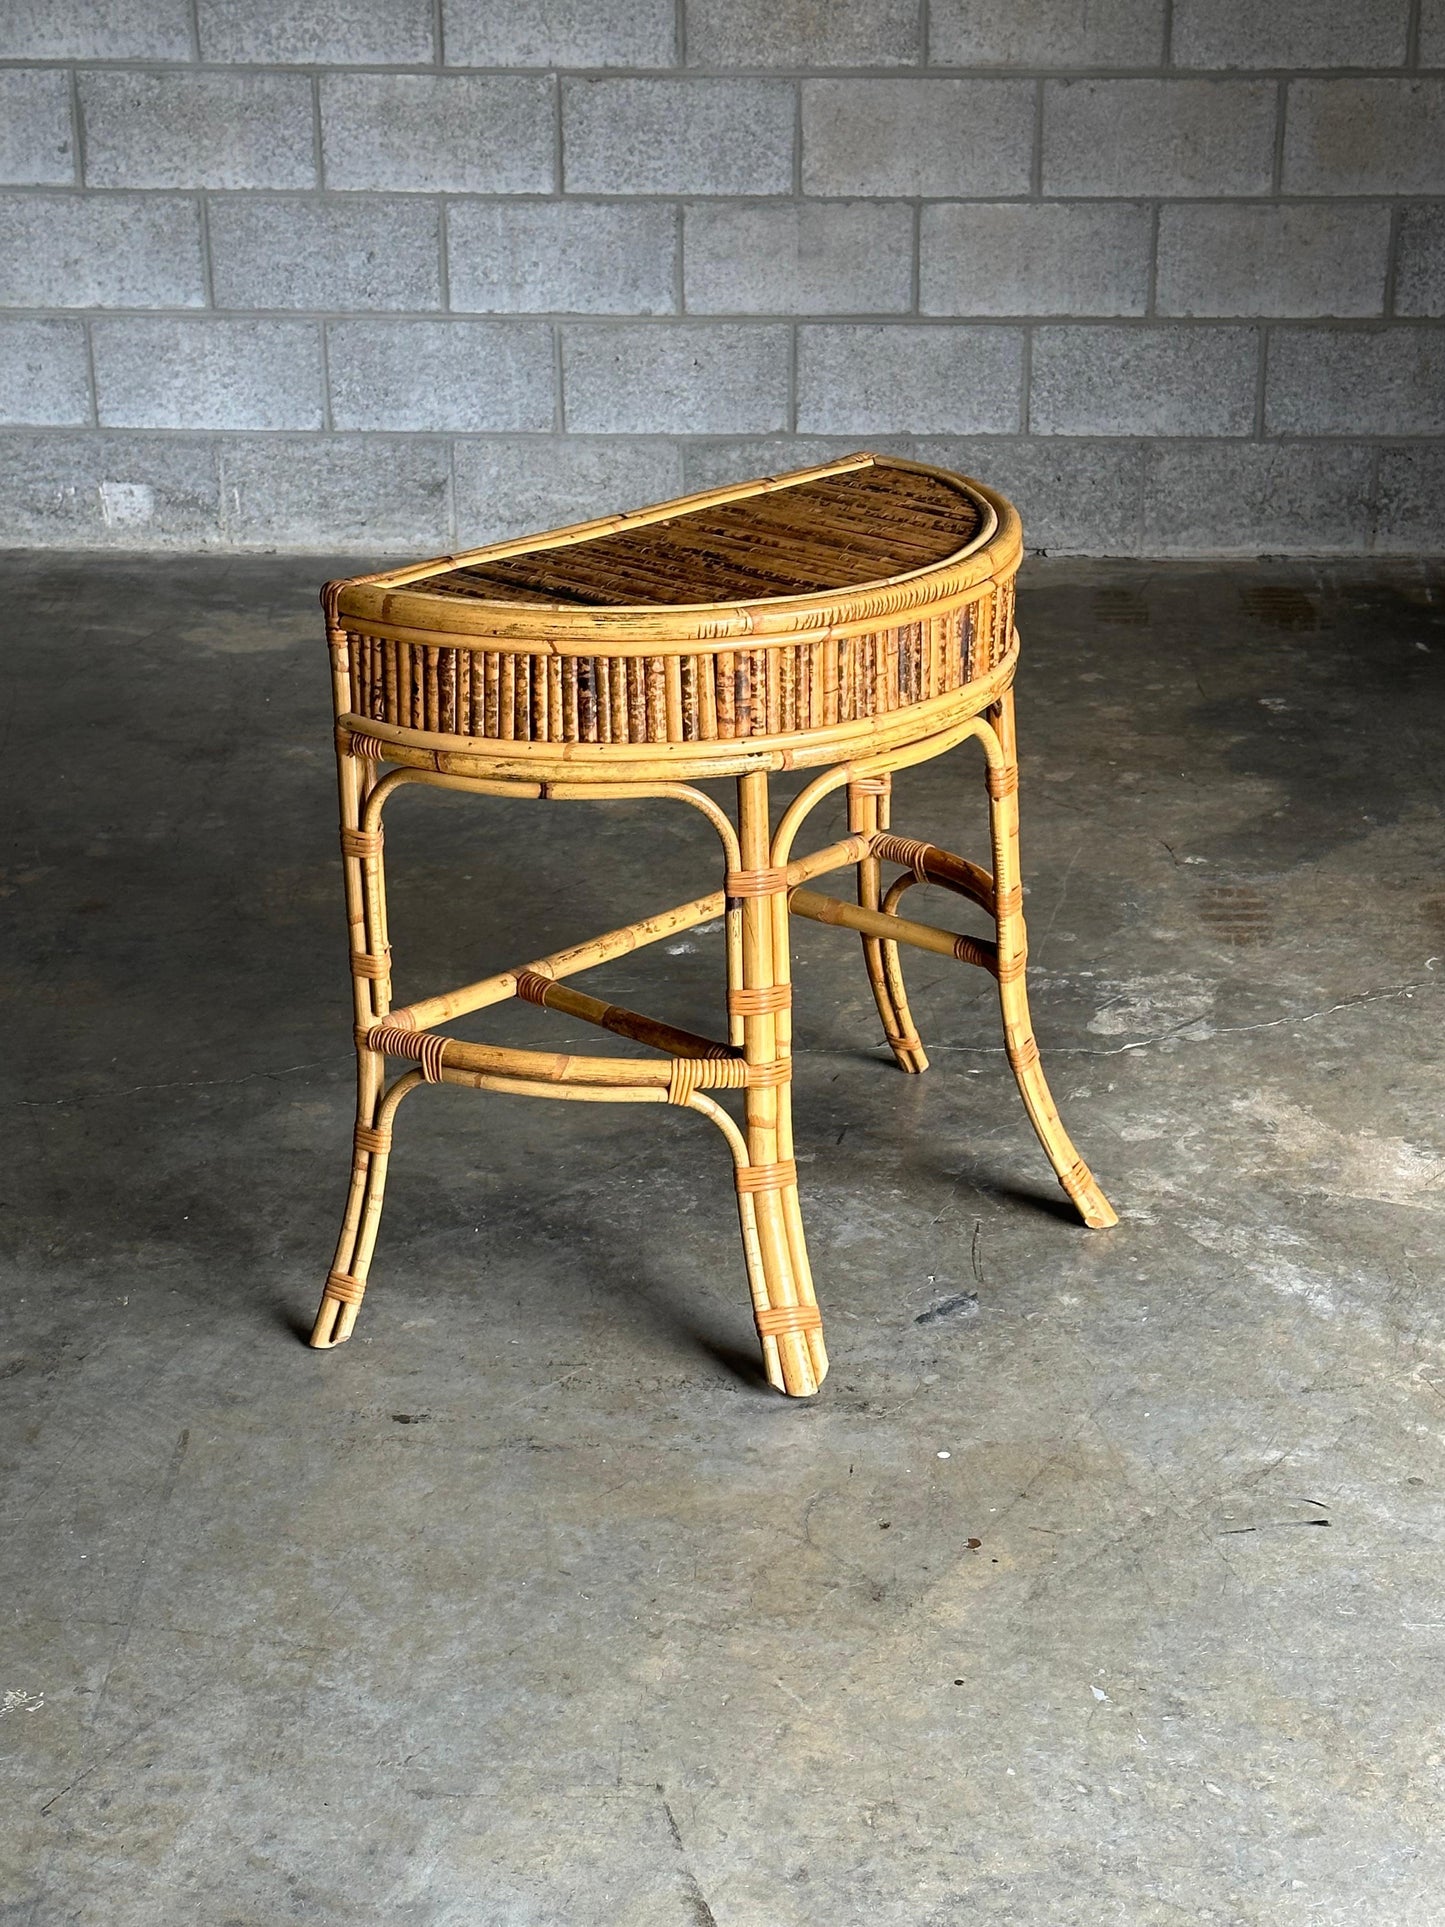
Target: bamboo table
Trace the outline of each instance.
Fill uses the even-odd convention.
[[[1019,647],[1011,616],[1022,529],[1012,505],[981,484],[916,464],[862,454],[826,466],[710,491],[535,537],[328,585],[323,593],[333,678],[359,1088],[350,1197],[310,1343],[330,1348],[351,1335],[373,1255],[397,1107],[418,1084],[437,1082],[532,1096],[682,1106],[712,1121],[732,1153],[745,1261],[768,1380],[791,1395],[815,1393],[828,1367],[799,1208],[791,1122],[790,914],[858,932],[885,1036],[906,1073],[927,1068],[899,969],[900,944],[956,958],[997,978],[1007,1054],[1030,1118],[1064,1190],[1090,1227],[1117,1221],[1052,1105],[1027,1007],[1012,685]],[[647,797],[685,802],[709,819],[723,848],[723,888],[515,969],[393,1008],[383,863],[383,809],[409,784],[545,800]],[[610,958],[719,918],[726,919],[727,1042],[698,1035],[570,989],[565,980]],[[890,829],[891,775],[971,739],[983,750],[991,827],[992,869]],[[650,1049],[655,1056],[579,1056],[460,1041],[439,1026],[516,997],[592,1023]],[[979,905],[996,923],[995,939],[962,936],[899,915],[899,902],[914,883],[937,884]],[[793,853],[799,830],[822,799],[847,787],[848,835],[802,857]],[[820,770],[773,825],[768,798],[771,771]],[[856,904],[807,888],[813,878],[846,867],[856,870]],[[696,780],[736,777],[737,823]],[[713,1094],[742,1091],[742,1123]],[[387,1058],[410,1066],[387,1084]],[[884,889],[885,864],[902,872]]]

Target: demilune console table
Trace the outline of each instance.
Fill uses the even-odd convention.
[[[688,1108],[718,1127],[731,1155],[746,1269],[768,1379],[789,1395],[815,1393],[828,1369],[792,1154],[790,918],[797,915],[857,932],[885,1035],[904,1072],[927,1068],[903,984],[900,945],[953,957],[997,979],[1006,1052],[1031,1121],[1063,1188],[1089,1227],[1117,1222],[1051,1101],[1028,1016],[1012,685],[1019,652],[1012,611],[1022,532],[1013,506],[983,484],[909,462],[861,454],[822,467],[721,488],[523,540],[327,585],[323,596],[333,676],[358,1081],[352,1176],[343,1225],[310,1343],[330,1348],[350,1336],[372,1262],[398,1105],[418,1085],[440,1082],[520,1095]],[[394,1007],[383,854],[383,812],[396,790],[412,784],[551,801],[647,797],[696,807],[718,834],[722,874],[696,899],[496,975]],[[720,918],[725,922],[726,1040],[696,1034],[590,996],[569,980],[609,958]],[[892,775],[971,741],[981,750],[989,802],[990,868],[891,828]],[[473,1043],[446,1035],[448,1021],[516,997],[599,1026],[652,1054],[583,1056]],[[994,938],[965,937],[900,914],[903,897],[917,883],[941,886],[980,906],[995,923]],[[847,789],[848,834],[799,856],[798,833],[822,799]],[[772,772],[818,770],[775,823],[768,798]],[[855,872],[856,902],[813,889],[814,880],[844,868]],[[736,779],[736,819],[696,783],[717,776]]]

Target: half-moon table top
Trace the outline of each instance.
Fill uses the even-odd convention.
[[[922,608],[950,591],[1011,572],[1018,560],[1017,517],[1002,499],[962,476],[864,452],[818,468],[726,486],[643,509],[330,585],[340,619],[459,634],[521,636],[633,628],[657,636],[664,630],[713,638],[722,633],[813,631],[849,617],[848,598],[861,597],[860,615],[885,592],[878,612]]]
[[[872,462],[780,489],[699,505],[638,526],[619,529],[561,548],[534,549],[465,564],[426,579],[431,590],[492,600],[603,606],[727,602],[822,592],[862,585],[941,562],[972,542],[986,517],[986,506],[950,478],[912,473]]]

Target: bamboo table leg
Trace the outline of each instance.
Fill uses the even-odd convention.
[[[357,1098],[351,1179],[341,1231],[309,1342],[316,1349],[332,1348],[350,1337],[364,1291],[382,1210],[394,1109],[415,1081],[403,1079],[384,1100],[385,1056],[361,1041],[371,1023],[388,1011],[390,990],[381,831],[362,828],[364,806],[375,782],[375,764],[356,753],[349,740],[338,744],[341,839],[357,1048]]]
[[[905,993],[897,943],[864,935],[862,941],[865,965],[886,1039],[903,1071],[918,1074],[928,1068],[928,1059],[917,1034]],[[848,786],[849,830],[871,835],[888,830],[891,776],[859,779]],[[877,912],[881,897],[881,862],[872,853],[857,864],[858,904]]]
[[[998,984],[1007,1055],[1029,1118],[1063,1188],[1088,1226],[1102,1229],[1117,1224],[1117,1216],[1070,1139],[1051,1097],[1031,1025],[1026,986],[1027,947],[1019,851],[1018,771],[1013,692],[1010,688],[987,713],[994,741],[982,738],[988,758],[987,772],[997,925]]]
[[[770,1381],[794,1396],[816,1392],[828,1366],[808,1261],[798,1198],[791,1126],[791,995],[786,872],[769,868],[771,841],[767,774],[759,771],[738,778],[740,870],[728,876],[727,896],[742,899],[741,983],[729,982],[730,1011],[743,1017],[743,1050],[751,1075],[745,1098],[748,1164],[736,1170],[738,1189],[752,1198],[767,1305],[754,1310]]]

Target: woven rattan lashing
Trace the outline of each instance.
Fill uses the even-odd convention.
[[[788,930],[795,915],[858,935],[883,1034],[901,1070],[918,1074],[929,1063],[903,987],[900,945],[979,967],[996,979],[1007,1055],[1030,1119],[1066,1193],[1091,1227],[1116,1221],[1052,1104],[1028,1014],[1012,684],[1017,658],[1012,592],[1023,544],[1016,511],[981,482],[866,453],[811,470],[741,484],[458,556],[329,584],[323,594],[332,668],[358,1094],[350,1193],[311,1342],[329,1348],[351,1335],[373,1259],[398,1106],[415,1089],[438,1083],[572,1101],[662,1105],[708,1118],[728,1144],[750,1296],[768,1381],[793,1396],[817,1391],[828,1365],[804,1232],[792,1129],[794,1003]],[[394,1005],[382,814],[394,794],[416,786],[563,802],[648,797],[700,811],[718,837],[718,865],[706,894],[500,973]],[[726,967],[718,1039],[580,992],[564,980],[649,943],[717,925]],[[991,868],[891,828],[894,774],[972,741],[983,751]],[[656,1054],[587,1056],[466,1041],[438,1027],[516,998]],[[994,925],[990,937],[962,934],[898,914],[906,892],[931,885],[959,896]],[[793,845],[810,812],[846,789],[849,834],[798,856]],[[774,823],[768,793],[772,771],[818,771]],[[854,903],[806,887],[815,877],[851,868],[857,881]],[[696,778],[736,778],[735,818]]]

